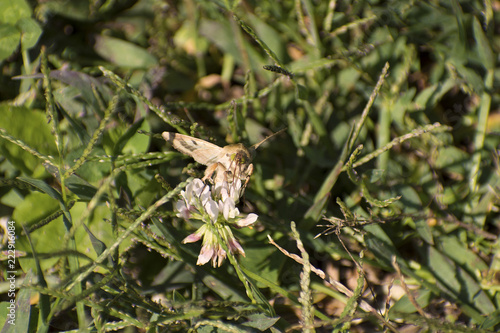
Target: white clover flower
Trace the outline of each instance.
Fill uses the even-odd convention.
[[[242,193],[241,189],[242,183],[240,179],[236,179],[236,180],[230,183],[223,181],[215,184],[213,191],[216,197],[224,201],[228,198],[232,198],[235,203],[239,203],[240,196]]]
[[[219,208],[222,212],[224,218],[227,222],[235,225],[240,228],[244,227],[249,226],[256,222],[258,215],[252,213],[245,216],[239,212],[239,209],[235,205],[234,201],[230,196],[223,201],[219,199]]]
[[[249,226],[256,222],[258,218],[258,215],[254,213],[250,213],[245,217],[241,219],[239,219],[236,223],[237,226],[240,227],[240,228]]]
[[[203,265],[210,261],[214,267],[219,267],[227,256],[226,252],[219,243],[218,239],[222,239],[231,253],[245,255],[244,250],[233,234],[230,226],[238,228],[249,226],[256,222],[258,216],[254,213],[246,215],[241,214],[235,204],[239,201],[242,184],[240,178],[229,184],[225,181],[216,183],[212,190],[199,179],[195,179],[186,186],[186,190],[181,192],[181,199],[176,203],[175,207],[178,212],[177,216],[187,219],[193,219],[205,222],[198,230],[185,238],[182,243],[190,243],[202,240],[202,248],[198,257],[197,265]],[[217,237],[217,232],[220,237]]]
[[[208,225],[204,224],[194,233],[191,234],[185,238],[182,242],[183,243],[192,243],[200,240],[204,235],[206,231]]]
[[[231,197],[236,203],[240,200],[239,199],[243,194],[242,184],[242,180],[238,178],[234,181],[233,181],[229,187],[229,197]]]
[[[205,200],[209,198],[209,188],[199,179],[195,179],[187,185],[185,191],[181,191],[181,197],[183,198],[176,203],[176,208],[178,212],[177,216],[187,219],[192,218],[191,214],[196,212],[197,207]]]
[[[196,198],[198,198],[206,186],[205,185],[200,179],[195,179],[187,185],[185,191],[181,191],[181,195],[183,196],[187,203],[194,205]]]
[[[219,207],[222,211],[224,217],[226,221],[230,221],[230,219],[234,219],[238,214],[239,216],[239,209],[235,207],[235,203],[233,199],[229,197],[224,200],[224,201],[220,200],[219,203]]]
[[[226,224],[224,232],[223,237],[227,242],[231,253],[239,253],[245,256],[245,253],[239,242],[237,241],[232,232],[230,228]]]
[[[208,199],[204,206],[206,212],[210,218],[210,221],[213,223],[217,222],[217,221],[219,214],[219,208],[218,203],[211,199]]]
[[[178,212],[177,216],[186,219],[186,220],[190,218],[190,213],[195,207],[191,205],[190,205],[184,200],[178,200],[176,204],[176,209]]]

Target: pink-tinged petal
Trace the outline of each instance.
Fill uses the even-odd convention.
[[[253,213],[249,214],[244,218],[237,221],[236,223],[238,227],[245,227],[250,225],[256,222],[258,218],[258,215]]]
[[[190,218],[190,212],[192,208],[191,206],[187,205],[185,201],[184,200],[180,200],[176,202],[176,209],[179,213],[177,216],[181,217],[187,220]]]
[[[222,263],[226,256],[226,252],[221,248],[223,247],[219,247],[216,255],[213,256],[212,261],[212,266],[215,267],[219,267],[223,264]]]
[[[187,236],[182,242],[183,244],[196,242],[200,240],[202,236],[202,235],[196,232]]]
[[[229,243],[229,247],[232,253],[239,253],[244,256],[245,256],[245,253],[242,247],[238,241],[237,240],[233,238],[227,243]]]
[[[184,200],[178,200],[176,203],[176,209],[177,211],[181,211],[181,210],[186,208],[186,205]]]
[[[187,236],[182,242],[183,243],[190,243],[195,242],[199,240],[203,237],[206,238],[207,234],[207,230],[208,232],[206,225],[204,224],[195,232]],[[204,242],[205,244],[205,240],[204,238]]]
[[[213,245],[204,245],[201,250],[199,256],[198,255],[197,265],[203,265],[210,261],[214,256],[215,253]]]

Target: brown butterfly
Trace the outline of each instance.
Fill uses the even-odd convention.
[[[181,153],[191,156],[197,162],[207,166],[203,179],[203,181],[210,179],[215,172],[214,182],[219,183],[223,181],[231,182],[236,179],[241,179],[244,183],[244,187],[247,184],[254,168],[251,162],[255,154],[256,149],[264,142],[271,137],[285,130],[284,128],[247,149],[242,143],[228,145],[224,147],[220,147],[204,140],[181,134],[169,132],[163,132],[162,137]]]

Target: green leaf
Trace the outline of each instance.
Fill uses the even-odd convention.
[[[403,185],[401,186],[395,186],[393,189],[393,195],[401,194],[402,197],[401,202],[405,207],[407,213],[417,213],[422,211],[422,202],[417,191],[413,187],[409,185]]]
[[[22,141],[30,147],[45,155],[57,156],[58,154],[50,126],[47,122],[45,114],[39,110],[33,109],[29,109],[23,106],[14,106],[6,104],[0,104],[0,128],[7,129],[8,134]],[[43,161],[24,150],[19,146],[0,138],[0,151],[4,157],[8,159],[14,166],[29,176],[33,176],[37,170],[37,167],[41,167]]]
[[[364,174],[367,178],[366,179],[369,183],[373,184],[377,182],[382,179],[385,175],[385,170],[381,169],[372,169],[370,170]]]
[[[94,161],[86,161],[77,171],[78,176],[82,178],[84,181],[91,183],[100,181],[105,175],[109,174],[111,168],[111,164],[109,161],[101,162],[93,160]],[[81,146],[77,149],[66,155],[65,158],[67,164],[72,166],[75,160],[81,157],[83,152],[85,148]],[[104,150],[101,148],[95,148],[95,154],[100,155],[104,155]],[[85,184],[80,182],[79,180],[72,180],[71,183],[78,186],[78,183],[81,183],[80,185],[91,185],[89,184]],[[93,191],[89,187],[88,190],[92,191],[86,193],[89,194]],[[81,192],[80,194],[86,194]]]
[[[322,137],[326,135],[326,129],[324,124],[322,120],[318,114],[313,108],[309,101],[303,100],[302,103],[307,113],[310,122],[318,136]]]
[[[15,25],[20,19],[24,18],[31,17],[32,11],[26,0],[0,0],[0,23],[4,23],[12,25]]]
[[[257,329],[261,331],[264,331],[268,329],[276,323],[280,318],[278,317],[268,317],[261,313],[255,313],[257,314],[252,314],[248,316],[248,321],[242,324],[244,326],[251,327]]]
[[[177,29],[173,38],[174,43],[178,46],[185,49],[187,53],[192,53],[192,52],[201,54],[205,52],[208,46],[207,40],[203,38],[200,38],[192,21],[186,20],[181,27]]]
[[[382,263],[386,265],[388,269],[392,269],[392,257],[395,256],[398,258],[398,263],[404,273],[408,274],[409,269],[408,266],[404,260],[400,255],[391,239],[383,229],[380,225],[374,224],[364,226],[364,230],[368,232],[365,237],[366,246],[375,254],[375,258]]]
[[[18,177],[17,179],[35,187],[43,193],[47,194],[54,199],[60,202],[61,203],[63,203],[63,200],[61,194],[56,190],[51,187],[43,181],[42,180],[34,179],[23,177]]]
[[[460,64],[455,64],[457,73],[459,73],[465,80],[470,86],[470,88],[474,90],[475,93],[481,94],[484,90],[484,84],[482,79],[480,75],[478,75],[476,71]]]
[[[60,81],[70,86],[72,90],[68,87],[63,90],[58,91],[59,94],[55,94],[58,103],[61,103],[66,106],[70,102],[66,100],[69,90],[69,95],[75,99],[78,97],[82,97],[87,104],[82,105],[81,110],[74,107],[67,107],[66,111],[73,116],[78,115],[90,105],[96,113],[102,112],[100,103],[98,97],[103,99],[104,103],[108,103],[113,93],[102,81],[81,72],[67,70],[67,71],[56,70],[50,72],[50,77]],[[99,93],[96,97],[96,90]]]
[[[485,318],[484,322],[481,324],[480,328],[485,329],[492,329],[499,324],[500,324],[500,309],[499,309],[490,314],[489,316]]]
[[[299,224],[301,229],[308,230],[314,226],[315,226],[317,222],[321,217],[325,210],[327,202],[330,197],[329,195],[325,195],[319,199],[306,211],[303,221]]]
[[[279,275],[280,269],[285,263],[285,257],[275,252],[276,248],[272,246],[266,246],[255,244],[255,247],[251,247],[249,243],[245,248],[245,257],[240,258],[241,263],[246,267],[260,267],[260,275],[267,280],[273,282],[271,283],[279,284]],[[266,287],[258,282],[257,282],[257,287],[261,288]]]
[[[145,49],[128,41],[108,36],[96,36],[95,50],[99,55],[113,64],[121,67],[145,69],[157,65],[157,59]]]
[[[82,200],[89,201],[94,197],[98,189],[85,180],[78,176],[72,175],[67,179],[65,184],[70,191],[76,195]],[[103,200],[106,200],[106,196],[104,196]],[[84,164],[83,168],[87,164]],[[82,169],[80,167],[79,171]]]
[[[22,45],[22,50],[27,50],[35,45],[42,31],[37,22],[31,18],[32,12],[31,8],[25,0],[0,0],[0,61],[4,60],[17,50],[20,40]]]
[[[297,84],[296,87],[296,95],[299,100],[307,100],[308,96],[308,91],[306,87],[300,84]]]
[[[231,54],[238,64],[243,64],[243,57],[240,49],[236,42],[238,39],[237,34],[228,22],[221,23],[203,18],[200,20],[199,31],[200,34],[212,42],[223,51]],[[245,50],[248,54],[252,70],[256,71],[260,71],[262,67],[260,67],[268,61],[257,51],[254,46],[245,40],[244,43]]]
[[[457,147],[453,146],[448,146],[450,147],[445,147],[438,150],[437,153],[438,154],[435,163],[435,167],[439,169],[444,169],[448,172],[458,175],[463,175],[467,174],[467,166],[470,162],[470,158],[468,154],[462,150]]]
[[[4,302],[0,302],[0,327],[3,327],[2,331],[0,331],[0,333],[8,332],[7,329],[10,329],[8,328],[13,326],[6,322],[14,317],[8,317],[8,315],[10,311],[9,307],[11,303],[10,302],[2,301]]]
[[[21,288],[16,291],[15,303],[3,302],[0,305],[0,310],[1,320],[6,320],[0,333],[22,333],[29,332],[30,317],[31,307],[30,302],[32,290],[28,288]],[[33,276],[32,272],[28,272],[23,280],[31,282]],[[16,307],[14,311],[11,311],[12,304]]]
[[[98,256],[102,254],[106,249],[106,244],[98,239],[84,223],[83,226],[88,235],[90,239],[94,250],[97,254]]]
[[[390,308],[389,313],[390,318],[394,320],[400,318],[399,313],[404,313],[408,314],[411,313],[415,313],[417,310],[410,300],[408,296],[404,295]],[[419,290],[417,295],[413,295],[422,309],[429,305],[432,298],[432,293],[430,290],[422,289]]]
[[[474,36],[476,43],[477,51],[484,66],[488,70],[494,70],[495,66],[495,58],[492,51],[488,40],[484,33],[480,24],[477,18],[478,17],[474,17],[473,22],[473,28]]]
[[[69,114],[66,111],[60,102],[59,105],[61,106],[60,111],[63,117],[68,121],[71,126],[72,130],[78,137],[79,138],[82,145],[86,145],[90,142],[91,138],[90,136],[82,125],[82,122],[78,121],[73,117]],[[58,99],[56,96],[55,98],[56,102]]]
[[[75,241],[77,245],[77,249],[80,253],[84,254],[93,260],[99,256],[98,252],[107,249],[116,240],[116,236],[113,232],[112,227],[109,221],[111,215],[109,209],[104,205],[100,205],[94,210],[90,219],[86,223],[87,227],[93,236],[94,238],[90,237],[88,232],[83,228],[78,228],[75,234]],[[81,202],[77,202],[70,211],[71,216],[82,216],[88,208],[86,203]],[[131,240],[128,238],[120,244],[120,248],[125,248],[131,245]],[[104,243],[100,245],[93,242],[96,241]],[[94,251],[89,251],[89,249],[94,249]]]
[[[431,86],[423,90],[419,93],[415,99],[415,105],[418,110],[424,109],[428,109],[434,106],[441,101],[442,96],[452,89],[456,88],[457,83],[455,78],[450,78],[445,81]],[[456,67],[457,66],[461,66],[463,68],[460,64],[454,63]]]
[[[4,60],[16,51],[19,44],[21,38],[21,34],[18,29],[11,25],[5,24],[0,24],[0,61]]]
[[[394,121],[398,126],[403,127],[405,126],[405,120],[408,112],[414,108],[412,101],[417,93],[417,89],[413,87],[405,91],[401,91],[399,96],[396,101],[391,112],[391,116]]]
[[[362,194],[366,201],[370,203],[372,205],[378,207],[387,207],[393,203],[399,200],[400,200],[401,196],[399,196],[391,198],[384,200],[380,200],[372,196],[369,191],[364,180],[364,178],[362,182],[361,181],[361,186]]]
[[[240,26],[267,54],[277,65],[281,67],[285,67],[275,53],[254,31],[251,27],[237,16],[233,14],[233,18]]]
[[[38,221],[50,215],[58,210],[59,206],[57,202],[46,195],[37,192],[33,192],[27,196],[22,204],[15,208],[13,215],[13,220],[20,223],[29,225]],[[60,251],[63,242],[65,231],[61,218],[57,218],[29,235],[37,253],[47,253]],[[24,271],[31,269],[36,270],[36,264],[32,256],[31,257],[19,258],[19,263]],[[31,247],[26,238],[22,236],[16,243],[16,250],[26,251],[31,254]],[[40,264],[43,270],[52,267],[60,259],[57,257],[51,257],[40,260]]]
[[[439,251],[434,248],[435,247],[430,246],[427,256],[429,267],[433,273],[444,286],[448,289],[458,293],[460,289],[461,285],[460,281],[457,278],[457,270],[456,266],[450,259],[445,256]]]
[[[360,77],[360,72],[356,69],[353,67],[349,66],[339,72],[337,85],[339,90],[343,94],[349,91],[354,88],[355,85],[358,81]]]
[[[423,109],[427,108],[429,100],[430,100],[432,96],[436,91],[438,87],[437,85],[433,85],[424,89],[419,93],[415,99],[415,104],[418,110],[419,109]]]
[[[28,18],[23,18],[18,21],[17,26],[22,32],[21,41],[21,46],[23,51],[29,50],[31,48],[36,45],[41,34],[42,30],[39,24],[34,19],[27,17]]]
[[[283,61],[286,55],[286,51],[284,41],[281,36],[272,25],[267,24],[266,20],[262,20],[260,17],[253,15],[249,15],[248,18],[257,36],[276,54],[277,58]]]
[[[423,240],[429,244],[434,245],[434,242],[431,229],[427,223],[427,219],[419,219],[415,221],[415,223],[416,229],[418,233],[422,238]]]
[[[127,129],[127,130],[119,139],[113,149],[113,155],[126,154],[138,154],[147,152],[149,145],[150,140],[149,136],[142,134],[138,133],[138,130],[141,130],[145,132],[149,132],[150,128],[149,123],[143,119],[140,119]]]
[[[466,46],[467,48],[467,43],[466,28],[464,22],[464,15],[461,7],[458,0],[452,0],[451,3],[456,21],[458,34],[458,39],[453,44],[453,48],[450,54],[457,63],[464,63],[466,60],[467,51]]]
[[[328,197],[340,174],[343,166],[344,161],[343,161],[342,157],[332,169],[324,181],[321,187],[316,194],[314,201],[314,205],[309,208],[308,212],[306,212],[305,217],[313,217],[316,221],[319,220],[322,209],[320,210],[318,205],[325,205],[321,203]]]
[[[14,188],[12,188],[12,189],[2,196],[0,200],[0,203],[8,207],[10,207],[14,208],[19,204],[22,202],[23,198],[19,192]]]
[[[87,22],[92,21],[93,23],[96,17],[90,14],[91,6],[88,1],[48,1],[46,2],[39,2],[37,8],[37,12],[39,12],[41,16],[43,15],[45,20],[49,21],[52,16],[60,15],[61,16],[69,19],[83,22]]]
[[[475,308],[479,310],[482,315],[487,315],[495,311],[497,308],[491,300],[489,295],[484,291],[474,277],[467,272],[459,267],[457,276],[462,283],[459,298],[463,302],[467,302]]]
[[[12,214],[12,219],[15,221],[24,225],[29,225],[42,219],[47,217],[55,212],[60,209],[59,203],[48,196],[42,193],[37,192],[33,192],[25,197],[24,201],[15,208]]]
[[[239,290],[232,285],[228,284],[224,280],[217,278],[212,275],[207,275],[202,278],[203,283],[216,294],[220,296],[223,299],[230,299],[236,301],[244,301],[247,299],[242,295]]]

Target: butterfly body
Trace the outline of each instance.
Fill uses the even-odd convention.
[[[214,183],[218,183],[224,181],[231,182],[235,179],[241,179],[246,185],[253,171],[253,166],[252,161],[254,149],[250,150],[240,143],[228,145],[224,147],[220,147],[204,140],[181,134],[169,132],[163,132],[162,136],[168,142],[177,150],[182,153],[190,156],[197,162],[207,166],[203,179],[204,181],[210,178],[215,173]]]

